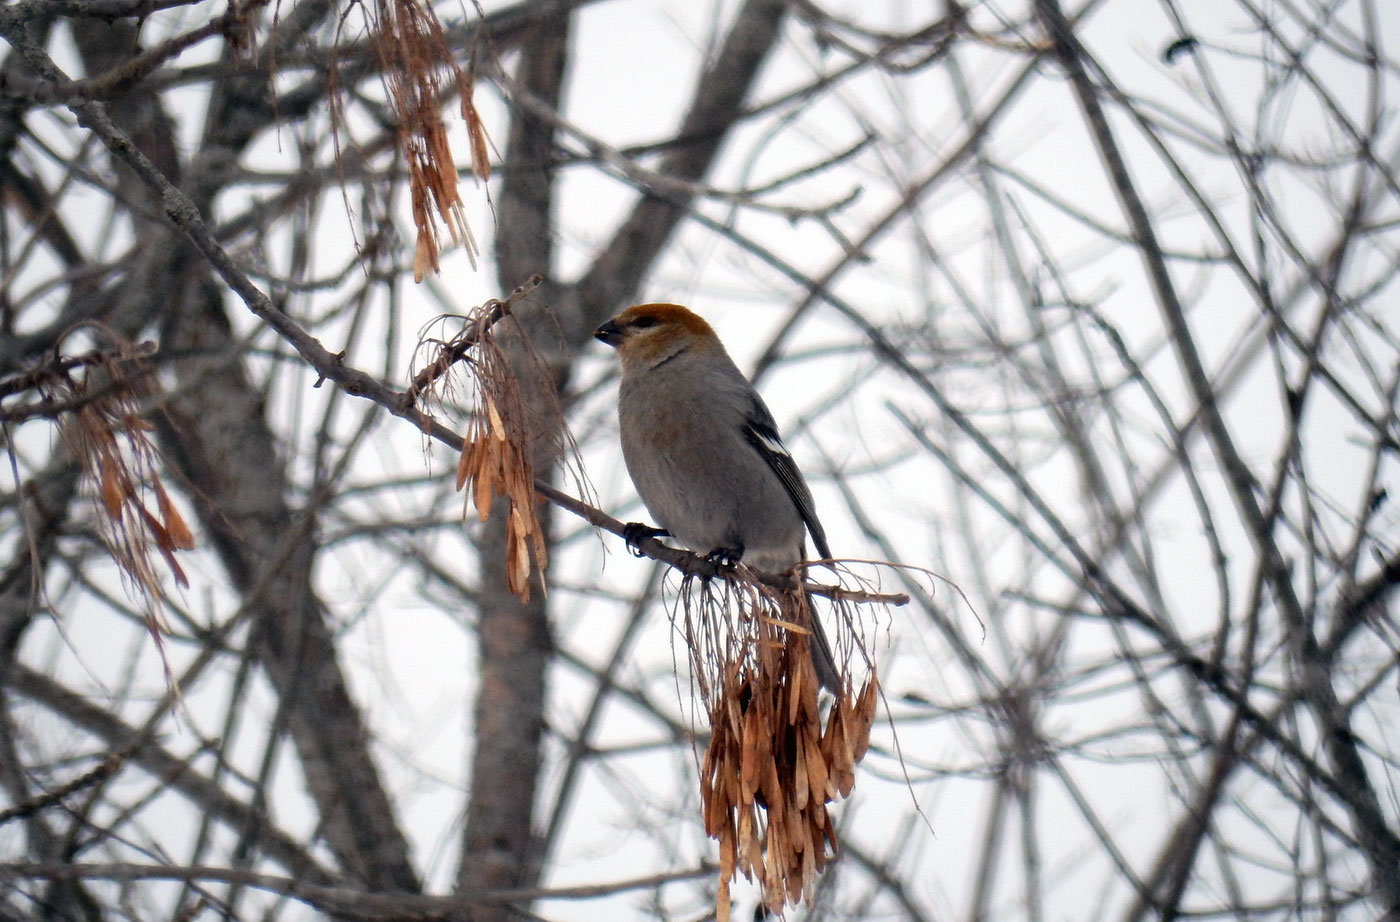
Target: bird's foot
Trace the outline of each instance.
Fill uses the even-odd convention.
[[[628,522],[623,529],[623,536],[629,551],[639,558],[645,556],[640,549],[640,542],[647,538],[671,537],[671,533],[667,530],[647,525],[640,522]]]
[[[713,549],[706,555],[706,559],[718,569],[732,568],[741,561],[745,550],[743,545],[732,547],[722,547]]]

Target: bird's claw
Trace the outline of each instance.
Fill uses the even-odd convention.
[[[718,569],[732,568],[740,562],[744,553],[745,547],[741,546],[715,548],[705,555],[707,560]]]
[[[641,550],[640,545],[642,540],[649,538],[671,537],[671,533],[667,530],[647,525],[640,522],[628,522],[623,529],[623,536],[629,550],[633,555],[639,558],[645,556]]]

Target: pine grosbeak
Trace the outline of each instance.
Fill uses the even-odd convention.
[[[594,336],[617,350],[621,369],[619,415],[621,442],[626,466],[643,503],[660,526],[660,530],[630,524],[629,534],[670,535],[693,551],[720,559],[742,561],[766,573],[784,573],[805,560],[805,532],[809,531],[820,557],[831,558],[824,530],[817,518],[810,490],[779,437],[773,416],[705,320],[681,305],[645,304],[631,307],[596,329]],[[826,636],[813,613],[810,649],[819,682],[835,693],[841,683]]]

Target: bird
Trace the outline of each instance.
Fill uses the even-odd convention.
[[[649,303],[631,306],[597,328],[593,336],[616,350],[620,367],[618,415],[624,461],[640,499],[660,528],[630,522],[624,533],[632,544],[643,535],[673,538],[689,549],[721,563],[743,562],[765,573],[784,573],[806,560],[806,537],[809,533],[820,559],[832,557],[809,487],[780,437],[771,411],[729,355],[710,323],[681,304]],[[813,611],[808,594],[812,661],[821,686],[838,695],[842,683],[828,639]]]

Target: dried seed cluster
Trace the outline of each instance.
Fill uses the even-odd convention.
[[[151,350],[124,342],[112,351],[93,351],[75,359],[60,360],[36,373],[36,387],[53,405],[67,408],[59,417],[60,430],[68,450],[94,488],[98,533],[135,595],[142,599],[146,624],[160,652],[168,680],[172,675],[165,659],[158,607],[164,592],[150,552],[154,546],[180,585],[188,587],[188,580],[174,552],[194,548],[194,538],[160,478],[161,456],[147,435],[155,428],[141,416],[142,403],[154,393],[154,375],[141,357]]]
[[[509,359],[495,338],[496,324],[510,316],[511,305],[534,287],[519,288],[507,301],[489,300],[469,316],[458,334],[448,340],[421,340],[419,348],[433,348],[433,360],[416,374],[406,396],[414,403],[422,396],[435,403],[456,388],[453,370],[459,366],[466,369],[465,379],[476,411],[469,419],[456,470],[456,490],[465,492],[480,521],[488,520],[496,495],[507,498],[507,578],[509,590],[523,600],[529,600],[532,565],[542,571],[546,561],[545,539],[536,512],[533,465],[530,454],[530,434],[520,388]]]
[[[687,628],[700,627],[690,640],[713,732],[699,771],[705,832],[719,841],[720,870],[716,918],[726,922],[730,908],[730,885],[737,871],[762,886],[764,904],[773,913],[810,896],[816,879],[837,844],[827,803],[849,795],[854,783],[854,768],[866,752],[878,694],[873,672],[853,698],[849,681],[831,706],[823,729],[817,702],[817,681],[808,650],[810,614],[803,592],[779,592],[745,583],[745,591],[715,595],[702,583],[698,611],[687,610]],[[715,617],[727,599],[738,600],[734,621]]]
[[[459,491],[469,487],[468,493],[481,521],[486,521],[491,511],[493,496],[502,494],[508,500],[507,543],[507,580],[510,591],[525,602],[530,596],[531,552],[538,568],[542,571],[546,560],[545,540],[535,513],[534,473],[524,446],[524,435],[517,429],[513,433],[489,392],[483,388],[480,395],[484,410],[472,418],[459,460],[456,482]]]
[[[482,179],[490,178],[485,129],[473,102],[473,79],[457,65],[433,9],[415,0],[376,0],[374,38],[388,97],[397,117],[399,145],[407,163],[412,211],[417,231],[414,260],[414,279],[421,282],[429,271],[440,272],[438,220],[447,228],[454,244],[464,245],[474,268],[478,251],[457,187],[458,176],[441,113],[443,73],[449,74],[459,97],[461,114],[468,133],[473,174]]]

